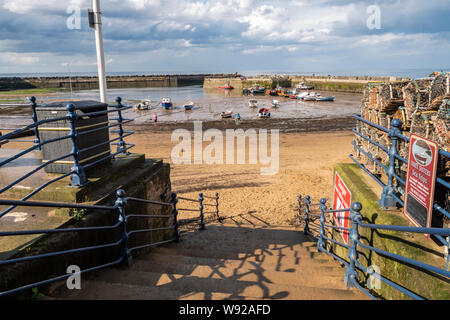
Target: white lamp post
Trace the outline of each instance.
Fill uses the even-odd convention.
[[[93,10],[90,14],[90,26],[94,28],[95,30],[96,47],[98,68],[99,84],[100,98],[101,102],[106,103],[107,101],[106,93],[107,87],[105,69],[105,63],[103,42],[102,31],[101,13],[100,6],[100,0],[93,0]]]

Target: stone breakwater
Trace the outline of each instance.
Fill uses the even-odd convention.
[[[157,87],[174,87],[190,85],[202,85],[205,78],[228,77],[233,76],[228,74],[186,74],[184,75],[140,75],[118,76],[107,76],[107,84],[108,88],[134,88]],[[0,78],[0,91],[27,89],[39,88],[58,89],[88,90],[93,89],[98,89],[98,77],[94,76],[76,76],[72,77],[8,77]]]
[[[279,85],[286,88],[291,87],[295,87],[296,84],[304,83],[313,86],[315,90],[356,93],[363,93],[365,86],[369,83],[382,83],[390,81],[405,81],[410,80],[409,78],[387,77],[352,76],[318,76],[296,75],[294,76],[267,76],[241,77],[205,78],[204,85],[204,89],[215,89],[227,83],[237,90],[242,90],[245,88],[258,84],[263,85],[267,88],[274,88]]]

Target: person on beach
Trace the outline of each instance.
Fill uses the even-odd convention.
[[[155,124],[156,122],[157,124],[157,115],[155,112],[152,117],[152,118]]]
[[[235,116],[235,124],[238,125],[240,121],[240,115],[238,112]]]

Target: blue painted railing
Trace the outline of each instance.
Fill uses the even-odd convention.
[[[379,203],[384,208],[394,207],[398,205],[404,207],[404,201],[402,198],[405,192],[398,188],[398,182],[405,188],[406,182],[399,174],[396,164],[398,160],[408,165],[408,160],[399,155],[398,151],[399,139],[408,144],[410,139],[401,132],[402,125],[401,121],[397,119],[393,119],[391,123],[392,129],[386,128],[361,117],[360,115],[355,115],[356,120],[388,134],[391,143],[389,147],[384,146],[363,134],[355,128],[353,131],[357,136],[374,145],[386,153],[389,157],[389,166],[384,165],[368,152],[363,150],[360,145],[357,145],[354,141],[352,144],[356,150],[360,152],[383,169],[387,177],[387,183],[382,182],[377,176],[362,164],[352,155],[349,156],[353,161],[374,179],[383,189]],[[439,177],[436,177],[436,190],[443,188],[448,192],[450,190],[450,183]],[[447,207],[445,210],[439,203],[434,203],[434,210],[450,219],[450,214]],[[439,150],[439,155],[448,159],[450,158],[450,153],[444,150]]]
[[[313,237],[317,240],[317,247],[319,252],[324,252],[346,266],[346,270],[344,281],[348,288],[355,287],[363,292],[372,299],[376,299],[374,293],[361,281],[358,270],[379,280],[413,299],[421,300],[425,299],[418,293],[413,292],[400,284],[390,280],[378,273],[363,266],[359,260],[358,247],[369,250],[376,253],[412,266],[419,269],[450,279],[449,262],[447,258],[447,270],[422,262],[383,250],[361,242],[360,228],[375,230],[385,230],[405,232],[433,235],[441,238],[450,236],[450,228],[433,228],[413,227],[393,225],[384,225],[363,223],[361,213],[362,209],[362,205],[357,202],[353,203],[351,207],[338,210],[333,210],[327,209],[326,203],[326,199],[322,198],[319,203],[311,204],[311,196],[307,196],[303,199],[301,195],[298,196],[298,207],[297,222],[304,222],[304,234]],[[334,225],[326,222],[333,220],[329,216],[334,213],[351,211],[349,219],[352,223],[350,227],[347,228]],[[330,230],[347,231],[349,235],[348,245],[343,242],[333,239],[328,236]],[[332,243],[348,250],[348,260],[338,256],[327,248],[327,243]],[[319,208],[319,213],[312,214],[313,208]],[[450,242],[446,242],[447,247],[450,248]],[[303,215],[302,209],[303,204],[305,206]],[[319,224],[315,223],[318,219]]]
[[[109,262],[86,269],[81,270],[81,274],[120,264],[129,266],[131,263],[133,251],[170,242],[178,242],[180,238],[179,225],[197,221],[200,231],[205,229],[205,214],[214,213],[219,220],[219,196],[217,192],[214,197],[206,196],[200,193],[198,199],[179,198],[176,193],[171,194],[171,202],[165,202],[129,197],[128,198],[123,190],[117,190],[115,205],[91,205],[37,201],[28,200],[48,186],[66,177],[71,176],[71,186],[83,186],[88,182],[85,172],[89,167],[120,154],[126,154],[135,144],[125,143],[124,139],[134,133],[123,129],[123,125],[133,120],[123,118],[122,112],[131,108],[122,105],[120,97],[116,99],[117,105],[111,106],[105,111],[85,113],[81,116],[103,115],[110,113],[117,113],[118,117],[110,120],[118,122],[98,128],[77,132],[74,123],[77,118],[82,117],[75,113],[74,105],[67,105],[67,116],[37,121],[36,110],[36,98],[30,98],[33,115],[33,123],[22,128],[0,136],[0,146],[5,145],[10,142],[32,142],[34,145],[0,162],[0,168],[16,160],[33,151],[38,150],[44,145],[48,143],[70,139],[72,143],[72,152],[44,163],[5,186],[0,186],[0,194],[4,193],[48,165],[55,162],[68,157],[73,157],[74,166],[69,173],[62,174],[38,187],[21,200],[0,199],[0,206],[10,206],[0,214],[0,219],[18,207],[53,208],[61,208],[83,210],[104,210],[111,214],[117,214],[116,224],[90,227],[49,229],[39,230],[6,231],[0,232],[0,238],[30,235],[47,235],[63,233],[97,232],[101,230],[120,230],[120,237],[115,241],[110,243],[28,256],[0,260],[0,267],[70,254],[85,252],[92,252],[97,249],[114,248],[120,248],[120,255],[111,257]],[[112,133],[118,133],[118,137],[84,149],[78,149],[75,139],[81,135],[95,132],[113,127],[119,127]],[[39,125],[67,119],[70,123],[70,133],[66,136],[48,140],[42,141],[39,134]],[[173,235],[170,239],[158,242],[140,244],[133,247],[129,247],[129,238],[136,234],[157,231],[167,231],[173,229]],[[156,205],[171,208],[171,215],[126,214],[126,205],[131,202]],[[82,153],[106,144],[112,144],[117,146],[116,152],[83,166],[78,160],[78,156]],[[0,297],[8,296],[26,290],[69,278],[72,274],[65,274],[48,279],[44,279],[15,288],[0,288]],[[166,227],[130,230],[127,226],[130,219],[172,219],[171,225]],[[198,202],[198,209],[177,209],[178,200],[184,200]],[[178,214],[183,211],[199,211],[199,216],[194,219],[178,220]],[[19,139],[15,137],[31,130],[36,137],[32,140]],[[209,212],[203,211],[206,206],[215,207],[215,211]],[[216,203],[204,203],[204,199],[214,199]]]

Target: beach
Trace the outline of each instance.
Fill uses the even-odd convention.
[[[220,216],[229,218],[242,223],[252,223],[260,225],[289,225],[294,224],[297,210],[297,194],[305,195],[309,194],[316,203],[320,197],[332,197],[333,167],[336,163],[351,161],[348,156],[352,151],[351,142],[353,138],[351,131],[342,129],[337,131],[299,132],[287,132],[281,131],[279,137],[279,170],[277,174],[271,175],[261,175],[261,165],[240,164],[212,164],[174,164],[171,158],[171,150],[177,143],[171,141],[171,131],[158,132],[154,130],[149,130],[145,133],[140,129],[128,139],[136,145],[132,152],[145,153],[147,158],[160,158],[170,164],[172,189],[180,196],[197,199],[200,192],[212,197],[218,191],[220,199],[219,204]],[[196,214],[181,212],[179,218],[191,218]],[[205,212],[214,211],[212,207],[206,207]],[[207,203],[213,203],[212,199]]]

